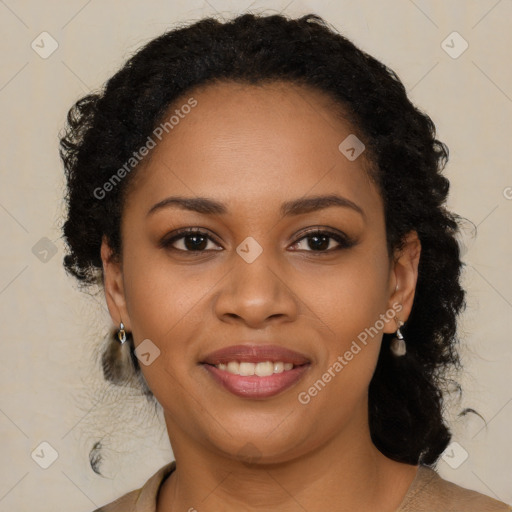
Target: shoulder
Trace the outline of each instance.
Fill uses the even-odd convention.
[[[129,492],[114,501],[95,510],[92,512],[156,512],[156,505],[158,493],[162,484],[165,479],[175,468],[175,461],[174,461],[160,468],[156,473],[151,476],[141,488]]]
[[[420,465],[417,474],[401,504],[396,512],[512,512],[512,507],[507,504],[475,491],[467,489],[444,479],[434,470],[428,466]]]
[[[117,499],[116,500],[97,509],[93,512],[135,512],[135,505],[140,495],[141,489],[137,489],[130,492]]]

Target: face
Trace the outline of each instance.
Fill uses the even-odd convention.
[[[193,442],[216,454],[235,457],[252,448],[263,461],[284,461],[311,452],[329,439],[367,431],[367,390],[377,362],[383,332],[396,332],[395,314],[404,322],[412,306],[419,254],[418,241],[411,241],[400,255],[387,255],[383,200],[364,170],[364,155],[349,160],[338,145],[355,130],[334,115],[330,100],[318,91],[281,83],[259,86],[224,83],[201,88],[183,100],[184,105],[191,96],[198,102],[151,151],[150,159],[138,172],[128,195],[122,219],[123,254],[120,264],[110,259],[107,243],[102,246],[107,301],[115,324],[122,320],[149,364],[140,365],[149,386],[163,408],[171,442]],[[177,201],[205,199],[209,202]]]

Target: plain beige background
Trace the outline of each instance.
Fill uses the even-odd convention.
[[[464,236],[465,281],[468,305],[460,324],[465,368],[463,401],[447,411],[456,441],[438,464],[438,470],[445,478],[512,504],[512,445],[510,438],[512,415],[512,230],[512,183],[511,152],[512,76],[510,64],[512,4],[511,0],[391,1],[234,1],[222,0],[152,1],[74,0],[70,1],[0,0],[1,65],[0,74],[1,137],[0,231],[1,235],[0,300],[1,355],[0,360],[0,511],[90,511],[139,486],[173,456],[161,418],[149,419],[139,399],[126,393],[107,394],[95,357],[102,336],[111,325],[101,296],[88,296],[76,290],[75,283],[65,275],[62,265],[63,248],[59,230],[63,208],[63,171],[58,155],[58,137],[68,109],[79,97],[102,86],[134,50],[166,29],[211,14],[227,17],[246,10],[272,12],[284,10],[293,16],[314,12],[320,14],[355,43],[394,69],[403,81],[413,102],[429,113],[437,125],[439,138],[450,147],[451,157],[445,172],[452,182],[449,207],[479,226],[476,238],[469,224]],[[100,438],[103,444],[102,478],[90,470],[88,452]],[[466,406],[476,409],[487,419],[488,429],[475,415],[456,421],[455,414]],[[59,47],[50,55],[44,55],[40,38],[45,37],[45,51],[51,50],[51,36]],[[39,41],[38,54],[30,45]]]

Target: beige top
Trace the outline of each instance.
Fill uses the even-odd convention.
[[[399,507],[395,512],[512,512],[512,507],[504,503],[477,492],[463,488],[440,477],[437,472],[427,466],[420,465],[416,475]],[[128,493],[111,503],[93,511],[95,512],[156,512],[157,496],[161,485],[165,479],[175,468],[175,460],[159,469],[141,488]]]

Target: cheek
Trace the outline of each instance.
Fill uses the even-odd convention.
[[[125,290],[126,301],[136,349],[143,341],[149,339],[158,349],[149,344],[149,350],[157,354],[149,365],[139,364],[148,384],[158,401],[177,414],[188,404],[187,393],[183,393],[183,385],[188,388],[189,373],[196,363],[197,351],[197,340],[201,340],[201,327],[205,319],[201,313],[208,291],[214,284],[211,274],[186,272],[174,269],[163,259],[150,251],[146,254],[138,249],[124,260]]]
[[[385,252],[368,249],[354,251],[341,262],[327,270],[317,271],[315,276],[308,275],[303,272],[298,273],[294,281],[303,300],[308,306],[324,324],[332,339],[336,339],[341,349],[361,332],[375,324],[380,314],[384,313],[388,300],[388,283],[389,275]],[[380,330],[383,327],[379,321]]]
[[[125,293],[134,335],[136,340],[147,338],[153,339],[163,345],[169,340],[179,341],[178,332],[182,331],[185,325],[197,324],[200,309],[208,289],[213,285],[214,281],[208,273],[193,273],[177,269],[172,269],[162,261],[158,259],[145,259],[144,267],[137,264],[138,258],[126,260],[125,275]]]

